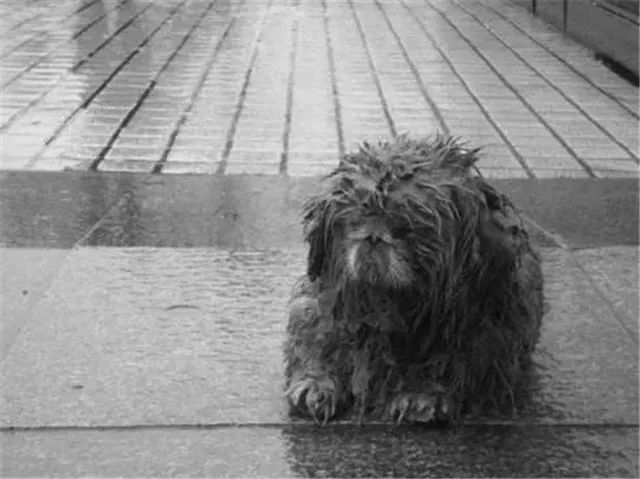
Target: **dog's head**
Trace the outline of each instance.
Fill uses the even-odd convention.
[[[402,137],[390,143],[382,143],[374,147],[366,144],[356,153],[347,155],[338,167],[325,179],[322,192],[307,203],[304,218],[306,239],[309,243],[308,274],[312,280],[324,275],[336,285],[354,282],[378,289],[400,290],[415,286],[416,282],[428,280],[430,272],[437,268],[445,252],[450,251],[465,226],[460,210],[474,207],[460,192],[469,176],[470,167],[476,159],[476,150],[467,150],[454,140],[437,137],[433,140],[416,141]]]

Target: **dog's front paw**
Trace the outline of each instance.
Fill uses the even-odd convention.
[[[408,392],[400,393],[393,398],[389,405],[388,412],[389,415],[398,425],[404,421],[411,422],[428,423],[433,421],[447,418],[451,410],[451,405],[446,397],[440,392],[433,391],[420,393]]]
[[[317,378],[306,376],[301,379],[291,384],[287,390],[286,394],[290,402],[298,411],[310,415],[316,423],[324,425],[335,416],[337,408],[338,397],[338,393],[336,385],[334,381],[328,377]]]

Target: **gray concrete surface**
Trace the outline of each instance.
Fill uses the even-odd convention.
[[[0,475],[5,476],[597,476],[638,477],[638,90],[595,61],[592,53],[506,0],[366,0],[333,2],[321,0],[92,0],[34,1],[0,0],[0,210],[1,310]],[[479,168],[525,212],[534,243],[542,249],[550,310],[545,320],[531,393],[516,416],[471,417],[458,429],[399,427],[370,423],[361,428],[346,421],[324,429],[288,417],[282,397],[282,356],[286,301],[293,279],[305,268],[299,216],[304,199],[318,188],[318,175],[335,166],[341,153],[365,139],[387,138],[407,130],[417,135],[445,131],[486,146]]]
[[[201,475],[343,475],[421,475],[425,473],[488,475],[601,475],[632,476],[637,473],[638,373],[637,337],[625,329],[614,312],[593,288],[573,253],[555,249],[544,249],[545,269],[551,312],[546,318],[537,358],[541,367],[531,399],[516,417],[477,418],[459,431],[410,430],[342,425],[324,432],[311,425],[291,427],[282,398],[282,344],[287,291],[296,274],[303,270],[303,250],[228,252],[214,249],[82,248],[73,251],[41,302],[30,312],[1,367],[3,475],[76,474],[99,475]],[[617,269],[638,261],[636,246],[589,253]]]
[[[2,299],[0,303],[0,335],[0,362],[9,351],[9,346],[24,324],[25,318],[42,298],[69,254],[69,250],[53,249],[27,249],[17,248],[13,249],[1,248],[0,253],[0,286],[2,293]]]
[[[0,214],[3,269],[3,359],[0,366],[1,396],[2,475],[109,475],[318,476],[329,475],[632,476],[638,475],[638,249],[637,182],[630,180],[496,180],[496,186],[510,194],[526,210],[535,243],[542,250],[549,308],[536,358],[539,365],[529,396],[515,416],[470,417],[460,429],[408,428],[369,424],[362,428],[345,421],[325,430],[288,417],[282,395],[282,349],[288,292],[296,276],[304,270],[305,251],[300,236],[299,212],[303,199],[317,187],[317,180],[252,176],[156,176],[13,172],[0,175]]]
[[[305,250],[228,252],[213,249],[115,248],[81,248],[73,252],[13,342],[2,366],[2,427],[100,426],[239,423],[280,423],[287,420],[282,400],[283,380],[281,345],[283,341],[288,294],[294,281],[304,270]],[[518,420],[540,423],[581,422],[592,424],[638,424],[637,366],[637,338],[626,332],[607,302],[597,295],[572,253],[545,248],[546,294],[552,308],[545,321],[537,361],[543,366],[531,404],[521,411]],[[637,247],[629,247],[611,254],[601,250],[599,260],[614,264],[637,263]]]
[[[110,246],[215,247],[233,249],[295,248],[301,245],[300,213],[305,199],[319,189],[319,177],[297,178],[262,175],[141,175],[118,173],[100,173],[0,172],[0,245],[11,247],[46,248],[69,248],[75,245]],[[559,178],[535,181],[523,179],[496,179],[491,182],[511,197],[518,207],[539,226],[529,225],[536,243],[542,246],[557,246],[559,241],[571,248],[581,248],[638,244],[638,179],[588,179],[576,180]]]
[[[11,463],[10,476],[39,476],[46,470],[50,476],[155,477],[171,476],[182,477],[509,477],[634,477],[638,469],[637,448],[637,431],[616,427],[505,427],[492,429],[469,427],[457,431],[417,430],[406,428],[374,428],[352,429],[333,427],[321,430],[312,426],[286,427],[280,428],[187,428],[128,430],[34,431],[2,436],[5,459]]]
[[[588,276],[591,284],[601,297],[606,300],[616,316],[632,335],[638,336],[638,319],[640,315],[638,305],[638,262],[631,258],[626,258],[626,247],[611,247],[606,249],[606,255],[598,254],[603,250],[595,249],[587,249],[577,252],[575,256],[579,265]]]

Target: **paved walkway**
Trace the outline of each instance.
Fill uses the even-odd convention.
[[[593,55],[506,0],[2,0],[0,163],[0,170],[0,476],[346,476],[597,476],[638,477],[638,90],[593,60]],[[459,429],[390,428],[369,424],[363,428],[344,423],[324,429],[289,419],[282,393],[286,301],[293,279],[305,269],[300,213],[304,200],[320,187],[315,175],[327,172],[356,142],[402,133],[427,134],[440,130],[487,146],[480,168],[529,217],[531,237],[543,255],[549,308],[535,360],[542,366],[530,399],[516,417],[477,418]],[[97,174],[86,170],[142,172],[138,174]]]
[[[481,1],[431,0],[57,0],[2,0],[1,169],[130,171],[165,173],[247,173],[305,175],[325,173],[337,163],[339,154],[365,139],[382,138],[408,131],[417,135],[442,131],[467,138],[475,145],[486,145],[481,172],[492,177],[638,176],[638,90],[595,61],[592,53],[505,0]]]
[[[320,188],[317,179],[251,175],[156,175],[0,172],[0,246],[1,282],[0,333],[0,477],[82,476],[292,477],[638,477],[638,196],[636,179],[493,180],[497,187],[509,195],[539,227],[530,226],[531,237],[544,258],[545,294],[550,306],[535,357],[540,367],[529,398],[515,417],[473,418],[460,429],[401,428],[343,423],[323,429],[289,418],[283,396],[282,343],[285,337],[287,301],[291,285],[304,270],[306,254],[299,225],[301,203]]]

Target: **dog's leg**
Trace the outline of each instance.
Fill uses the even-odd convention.
[[[325,424],[334,417],[345,401],[346,391],[337,370],[341,362],[327,351],[336,346],[336,332],[331,325],[331,321],[322,316],[318,303],[317,292],[305,277],[295,288],[289,311],[288,338],[285,344],[285,351],[287,386],[286,395],[293,409],[305,415],[311,416],[317,424]]]
[[[388,416],[398,424],[405,422],[410,422],[427,423],[442,420],[450,420],[454,411],[454,406],[451,398],[444,387],[437,383],[432,383],[418,392],[408,391],[398,393],[390,401],[387,412]]]
[[[313,371],[307,371],[300,369],[292,375],[289,386],[287,390],[287,396],[290,403],[293,408],[305,415],[311,416],[317,424],[325,425],[328,421],[334,418],[338,409],[339,401],[341,394],[337,382],[330,374]]]

